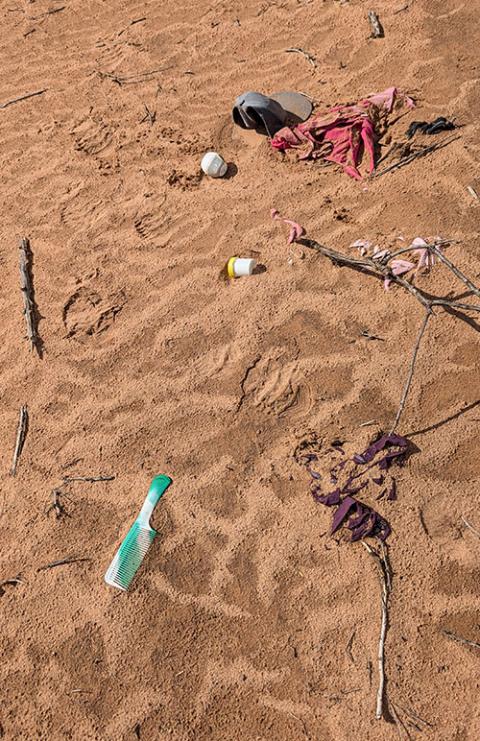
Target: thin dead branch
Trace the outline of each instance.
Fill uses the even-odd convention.
[[[53,489],[51,495],[51,502],[44,513],[48,516],[52,510],[55,513],[56,519],[60,519],[63,517],[68,517],[70,516],[67,511],[61,500],[62,497],[69,498],[67,494],[59,489]]]
[[[285,53],[297,53],[303,56],[315,70],[316,68],[316,58],[308,52],[298,47],[293,47],[285,49]]]
[[[99,77],[103,79],[109,79],[111,80],[120,86],[127,84],[134,84],[149,81],[152,76],[158,73],[172,69],[172,64],[171,66],[152,70],[123,76],[97,70]]]
[[[437,257],[437,259],[450,269],[453,274],[476,296],[480,299],[480,289],[458,268],[448,259],[439,247],[441,246],[440,243],[437,243],[428,245],[427,249]]]
[[[457,635],[447,630],[440,631],[447,637],[452,640],[465,645],[480,649],[480,643],[475,642]]]
[[[467,520],[462,515],[462,520],[465,526],[471,531],[479,538],[480,538],[480,531],[479,531]]]
[[[71,556],[73,557],[68,557],[61,559],[55,561],[45,565],[37,568],[37,573],[46,570],[54,568],[59,566],[66,565],[74,563],[90,561],[90,558],[83,557],[79,557]]]
[[[406,248],[393,253],[388,253],[381,259],[375,259],[366,255],[356,258],[336,251],[322,245],[314,240],[303,237],[295,241],[299,244],[314,250],[329,258],[334,265],[340,267],[347,267],[380,278],[387,279],[405,289],[421,304],[425,311],[425,315],[414,347],[408,375],[406,380],[394,423],[391,432],[395,431],[398,425],[406,404],[414,375],[415,366],[419,349],[427,325],[435,306],[443,307],[447,310],[458,310],[464,312],[480,312],[480,305],[468,304],[445,298],[427,296],[402,276],[394,275],[389,264],[393,258],[399,254],[410,250]],[[461,271],[447,258],[439,248],[443,244],[450,243],[452,240],[442,240],[434,244],[427,244],[425,248],[432,252],[474,295],[480,297],[480,289]]]
[[[454,136],[425,147],[402,158],[398,161],[380,171],[375,170],[371,177],[375,178],[383,175],[387,173],[401,168],[409,164],[416,159],[424,157],[433,152],[443,148],[461,137]]]
[[[48,89],[43,89],[41,90],[25,94],[16,98],[10,100],[0,105],[0,109],[4,109],[11,105],[30,98],[44,94]]]
[[[31,348],[36,350],[40,358],[42,354],[42,343],[37,328],[37,317],[38,313],[35,302],[32,275],[32,254],[29,239],[23,238],[20,243],[20,265],[21,287],[24,304],[24,312],[27,329],[27,336],[31,344]]]
[[[396,429],[398,425],[405,407],[411,385],[413,378],[417,356],[419,351],[420,345],[427,326],[428,321],[432,315],[431,312],[427,311],[422,322],[414,347],[411,359],[409,371],[404,387],[402,395],[394,422],[389,434],[392,434]]]
[[[385,641],[388,624],[388,601],[392,585],[391,571],[386,548],[382,546],[382,552],[381,554],[370,546],[367,542],[361,541],[365,548],[374,559],[378,567],[379,578],[381,587],[381,610],[382,616],[377,658],[378,662],[379,684],[377,693],[376,710],[376,718],[381,719],[384,715],[385,683]]]
[[[370,10],[368,13],[368,18],[372,31],[371,36],[374,38],[384,38],[384,30],[378,16],[374,11]]]
[[[86,482],[97,482],[110,481],[115,479],[115,475],[102,475],[98,476],[88,476],[84,477],[82,476],[66,477],[62,477],[65,484],[77,481]]]
[[[16,441],[13,455],[12,464],[10,472],[11,476],[15,477],[19,458],[23,449],[28,429],[28,422],[29,420],[28,409],[26,405],[22,405],[20,409],[17,430]]]

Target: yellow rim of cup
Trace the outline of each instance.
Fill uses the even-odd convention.
[[[236,258],[237,260],[237,255],[229,259],[227,265],[227,271],[228,277],[233,278],[235,278],[234,265]]]

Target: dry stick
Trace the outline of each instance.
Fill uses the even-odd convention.
[[[391,589],[391,572],[390,567],[385,549],[381,555],[368,544],[362,540],[364,546],[377,563],[381,588],[381,597],[382,615],[380,635],[378,649],[378,661],[379,683],[377,694],[376,709],[376,718],[381,719],[385,713],[383,707],[385,691],[385,670],[384,666],[385,654],[384,648],[388,622],[388,600]]]
[[[438,243],[431,245],[427,245],[427,249],[431,252],[433,252],[438,259],[440,261],[450,269],[459,280],[467,286],[470,291],[480,298],[480,289],[475,286],[472,281],[447,258],[439,248],[440,244]]]
[[[457,642],[476,648],[480,648],[480,643],[475,642],[457,635],[447,630],[440,631],[447,637]]]
[[[454,136],[450,138],[423,148],[423,149],[413,153],[403,158],[398,162],[391,165],[378,172],[376,170],[371,177],[378,177],[389,172],[403,167],[415,160],[446,146],[460,137]]]
[[[430,311],[426,311],[422,324],[419,331],[412,355],[411,359],[409,372],[404,387],[402,395],[397,412],[394,423],[390,431],[390,435],[395,431],[397,427],[404,409],[414,374],[416,360],[421,342],[429,319],[432,315]]]
[[[41,571],[53,568],[58,566],[65,565],[78,562],[90,561],[90,558],[80,557],[66,557],[68,558],[61,559],[37,568],[37,573]]]
[[[375,38],[384,38],[384,31],[379,19],[377,15],[374,11],[368,11],[368,18],[372,31],[372,36]]]
[[[104,476],[100,476],[84,477],[80,476],[76,477],[64,477],[63,479],[64,483],[70,483],[75,481],[90,482],[95,482],[110,481],[115,479],[115,475],[106,475]]]
[[[23,238],[20,243],[20,263],[21,287],[24,303],[24,311],[27,328],[27,336],[30,341],[32,349],[35,349],[40,356],[41,352],[41,341],[37,331],[33,288],[31,274],[31,250],[28,238]]]
[[[466,527],[470,529],[479,539],[480,537],[480,532],[469,523],[469,521],[467,521],[462,515],[462,518],[461,518]]]
[[[315,70],[316,66],[316,61],[315,57],[301,48],[295,47],[291,47],[293,48],[289,48],[285,49],[285,52],[290,53],[298,53],[302,55],[312,66]]]
[[[15,476],[17,468],[18,460],[21,454],[24,444],[28,426],[28,409],[26,405],[22,405],[20,409],[16,440],[13,456],[11,469],[10,472],[11,476]]]
[[[6,103],[0,104],[0,109],[3,109],[11,105],[24,100],[37,96],[44,94],[48,89],[42,89],[42,90],[31,92],[8,101]]]

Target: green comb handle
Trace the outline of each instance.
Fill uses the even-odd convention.
[[[171,478],[165,475],[159,475],[154,477],[150,486],[146,499],[138,516],[137,521],[142,527],[149,527],[150,518],[161,497],[172,482]]]

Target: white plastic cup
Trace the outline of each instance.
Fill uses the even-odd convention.
[[[234,277],[234,278],[252,275],[253,272],[257,264],[257,260],[250,258],[244,258],[234,257],[229,260],[227,268],[229,277]]]
[[[201,163],[201,170],[207,175],[214,178],[219,178],[225,175],[228,169],[228,165],[218,153],[214,152],[207,152],[203,157]]]

